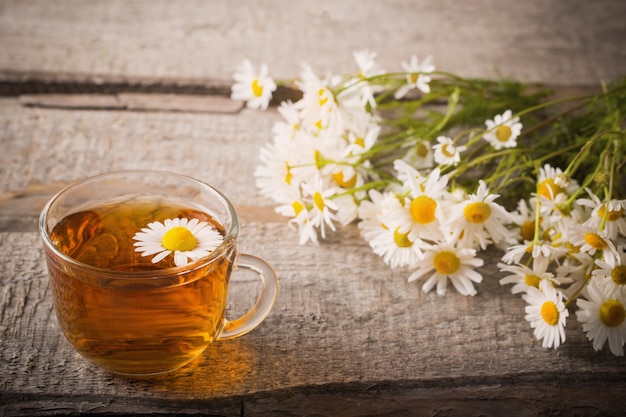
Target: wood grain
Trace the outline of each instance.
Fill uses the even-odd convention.
[[[56,2],[4,0],[0,2],[0,263],[0,415],[19,416],[96,414],[100,415],[329,416],[471,416],[494,415],[623,416],[626,390],[626,359],[613,357],[606,348],[596,353],[575,320],[568,320],[565,345],[555,351],[541,348],[524,318],[524,302],[499,285],[498,251],[484,252],[483,281],[476,296],[423,294],[418,283],[407,283],[405,270],[391,270],[367,247],[354,224],[344,227],[320,245],[299,246],[297,236],[255,187],[254,176],[261,147],[270,141],[272,124],[280,118],[275,108],[265,112],[229,108],[229,112],[216,112],[216,102],[188,102],[184,108],[169,94],[226,97],[233,69],[243,57],[269,64],[274,77],[290,79],[298,75],[302,60],[310,63],[318,73],[353,71],[352,50],[367,48],[378,52],[378,60],[391,70],[414,54],[433,54],[438,68],[470,77],[508,76],[572,88],[595,85],[623,74],[626,64],[625,1],[455,1],[397,0],[381,2],[311,0],[289,3],[276,0],[222,2],[169,0],[88,2],[61,0]],[[229,195],[241,216],[240,250],[266,258],[279,274],[280,294],[274,309],[262,325],[241,339],[215,343],[197,360],[173,376],[133,381],[108,374],[79,357],[61,334],[54,312],[37,225],[38,214],[49,197],[73,181],[107,171],[136,168],[169,170],[193,176],[212,184]],[[227,316],[236,317],[253,304],[258,288],[246,273],[233,276]],[[137,112],[110,98],[142,93]],[[50,94],[91,94],[83,97],[54,96]]]
[[[364,3],[359,0],[303,0],[298,2],[237,0],[233,1],[176,0],[84,2],[79,0],[35,1],[4,0],[0,6],[0,68],[20,72],[76,73],[80,74],[230,80],[236,65],[246,56],[258,65],[265,61],[275,78],[290,79],[298,75],[302,62],[307,62],[320,73],[354,71],[352,51],[366,48],[377,52],[381,65],[390,70],[396,69],[413,54],[423,57],[433,55],[437,68],[469,77],[513,77],[526,81],[539,81],[557,84],[597,84],[602,79],[609,81],[622,74],[626,65],[626,54],[624,50],[626,3],[618,0],[551,0],[504,1],[494,0],[455,1],[403,0]]]
[[[149,112],[65,110],[22,107],[15,98],[0,100],[4,152],[2,158],[3,196],[0,200],[0,367],[0,410],[6,415],[30,415],[58,413],[108,413],[167,414],[172,412],[226,415],[242,415],[367,415],[375,410],[384,415],[427,412],[457,415],[468,405],[479,414],[502,404],[525,406],[531,412],[548,407],[574,416],[586,402],[590,411],[612,416],[621,407],[626,361],[605,351],[595,353],[574,319],[568,323],[566,344],[557,351],[542,349],[524,319],[523,301],[498,285],[497,252],[485,252],[484,281],[477,296],[468,298],[453,293],[446,297],[422,293],[418,284],[408,284],[403,270],[390,270],[369,248],[352,224],[318,246],[299,247],[296,236],[273,211],[272,203],[259,196],[252,177],[260,148],[269,138],[276,111],[261,112],[245,111],[235,115]],[[52,194],[73,180],[109,169],[152,168],[176,170],[212,182],[231,196],[242,216],[241,250],[263,257],[275,267],[282,287],[275,308],[263,325],[242,339],[213,344],[202,358],[173,377],[147,381],[126,380],[111,375],[82,360],[62,337],[53,312],[42,251],[36,228],[37,214]],[[244,275],[233,282],[229,314],[234,318],[252,304],[256,293]],[[550,391],[537,399],[537,385]],[[578,398],[583,388],[587,397]]]

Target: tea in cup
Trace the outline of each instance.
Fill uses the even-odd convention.
[[[136,376],[158,375],[176,370],[200,355],[212,342],[238,337],[257,327],[271,311],[277,295],[278,281],[273,268],[259,257],[236,252],[239,226],[236,210],[222,193],[209,185],[187,176],[167,172],[137,170],[107,173],[80,181],[67,187],[50,200],[41,213],[39,226],[43,241],[57,319],[66,338],[82,356],[96,364],[117,374]],[[253,271],[263,284],[255,305],[240,318],[232,321],[225,318],[230,274],[237,270]]]

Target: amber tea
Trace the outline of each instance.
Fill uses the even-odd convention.
[[[157,375],[178,369],[202,353],[211,342],[242,336],[257,327],[271,311],[277,294],[277,277],[271,266],[261,259],[247,254],[237,253],[238,221],[234,208],[225,196],[207,184],[186,176],[165,172],[137,170],[115,172],[92,177],[69,186],[48,202],[40,217],[39,226],[44,245],[56,315],[61,329],[70,343],[87,359],[115,373],[133,376]],[[229,278],[236,268],[251,271],[264,283],[256,302],[243,316],[231,321],[225,317]]]
[[[174,365],[190,361],[206,348],[223,323],[228,279],[231,263],[227,255],[208,265],[181,276],[174,276],[164,284],[154,285],[149,278],[131,278],[116,282],[114,287],[97,282],[106,279],[96,273],[90,276],[77,269],[65,270],[54,265],[50,268],[52,289],[56,300],[60,323],[68,339],[84,356],[106,367],[124,368],[121,373],[142,373],[147,366],[154,372],[170,369]],[[75,260],[101,269],[119,271],[150,271],[174,266],[171,259],[157,265],[134,250],[132,236],[151,221],[162,221],[169,218],[195,218],[212,223],[223,232],[223,228],[207,214],[200,211],[168,204],[132,204],[101,206],[69,215],[56,225],[49,237],[58,249]]]

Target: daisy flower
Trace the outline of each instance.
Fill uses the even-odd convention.
[[[626,299],[623,294],[610,294],[608,286],[604,285],[600,280],[592,279],[586,288],[587,292],[588,300],[581,298],[577,299],[577,305],[579,309],[576,313],[578,319],[583,325],[583,330],[586,334],[588,339],[593,342],[593,346],[596,351],[601,350],[608,339],[610,351],[617,356],[624,356],[624,351],[623,347],[626,340],[626,311],[625,307]]]
[[[433,167],[434,163],[433,164],[434,159],[433,148],[430,141],[422,140],[418,140],[415,144],[411,144],[410,148],[407,151],[403,159],[412,166],[418,169],[429,169]]]
[[[512,243],[516,241],[512,232],[505,226],[513,222],[514,217],[495,201],[500,195],[490,193],[484,181],[480,180],[477,192],[452,208],[449,220],[449,225],[455,236],[459,238],[462,247],[473,247],[480,246],[483,250],[491,243],[508,242]]]
[[[433,145],[434,154],[434,158],[435,162],[441,165],[457,165],[460,161],[460,153],[465,151],[467,149],[466,146],[455,146],[451,138],[443,136],[439,136],[437,139],[437,144]]]
[[[406,179],[403,187],[409,190],[409,195],[398,211],[392,214],[397,220],[400,227],[400,232],[404,233],[409,232],[411,241],[422,240],[428,240],[435,241],[444,240],[447,233],[443,221],[447,207],[451,205],[451,201],[444,199],[447,189],[448,177],[440,174],[439,168],[433,169],[426,178],[411,175],[404,161],[398,160],[393,166],[405,174],[401,176]]]
[[[438,295],[442,296],[446,294],[447,281],[449,279],[457,291],[463,295],[474,296],[477,292],[473,284],[482,282],[482,275],[478,273],[475,269],[483,265],[483,260],[476,257],[476,250],[468,248],[458,248],[453,244],[451,238],[448,241],[439,243],[431,246],[425,250],[422,258],[417,262],[414,272],[408,277],[408,281],[412,282],[419,279],[426,279],[422,287],[424,292],[428,292],[436,286],[436,290]]]
[[[626,236],[626,218],[624,214],[626,206],[626,200],[619,200],[613,199],[607,204],[603,203],[591,190],[586,189],[591,199],[578,199],[576,202],[581,205],[592,209],[590,216],[583,224],[591,227],[598,228],[604,219],[604,227],[608,238],[612,240],[617,239],[618,235]]]
[[[407,73],[406,78],[406,84],[402,85],[395,93],[394,96],[396,99],[400,99],[406,95],[411,89],[417,89],[424,93],[430,93],[430,87],[428,83],[432,80],[429,74],[435,70],[435,66],[431,62],[433,57],[429,56],[420,64],[418,60],[417,56],[413,55],[410,59],[409,63],[403,62],[401,64],[403,68]]]
[[[592,272],[594,277],[605,278],[607,289],[610,294],[617,292],[621,292],[626,295],[626,252],[622,246],[617,246],[617,258],[610,258],[606,260],[599,259],[595,260],[595,264],[597,267]]]
[[[529,255],[533,258],[539,257],[552,258],[558,258],[566,253],[566,249],[559,246],[555,246],[551,240],[540,240],[536,242],[534,241],[525,242],[524,244],[510,246],[506,251],[502,258],[502,261],[508,264],[516,263],[520,263],[525,256]]]
[[[330,76],[325,79],[320,79],[309,66],[304,64],[301,74],[301,81],[296,83],[303,94],[302,98],[294,104],[299,109],[302,121],[304,127],[313,131],[320,131],[324,129],[330,129],[333,135],[342,133],[344,127],[338,103],[332,90],[333,87],[337,86],[338,80],[334,77]]]
[[[485,123],[487,130],[483,137],[486,140],[497,150],[504,148],[516,147],[517,145],[516,139],[521,134],[522,125],[519,121],[519,117],[512,117],[512,110],[507,110],[501,115],[496,115],[493,120],[486,120]]]
[[[575,223],[573,223],[569,231],[569,242],[577,247],[579,247],[581,252],[585,252],[590,255],[594,256],[597,251],[602,251],[605,262],[613,258],[617,259],[619,257],[616,249],[612,241],[607,236],[605,231],[599,231],[595,228]]]
[[[373,86],[364,79],[374,76],[383,72],[377,68],[375,60],[377,54],[368,50],[353,51],[353,56],[358,68],[358,73],[356,78],[347,82],[349,88],[353,87],[358,89],[359,99],[360,105],[364,107],[369,104],[372,109],[376,107],[375,93],[381,90],[381,86]]]
[[[538,194],[549,200],[555,200],[559,194],[564,193],[569,196],[578,188],[578,184],[576,181],[572,180],[566,184],[556,179],[562,177],[563,173],[561,169],[553,167],[550,164],[546,164],[539,169],[538,182]]]
[[[534,206],[530,206],[526,199],[522,199],[518,202],[517,209],[513,214],[513,224],[519,227],[519,241],[528,242],[534,240],[536,221],[534,210]],[[540,234],[541,232],[541,221],[540,223]]]
[[[549,258],[540,256],[533,258],[532,268],[522,264],[511,265],[500,263],[497,264],[501,271],[511,272],[512,274],[503,278],[499,281],[501,285],[514,284],[511,290],[513,294],[522,293],[526,293],[529,287],[539,288],[541,282],[546,281],[555,286],[572,282],[571,278],[556,278],[553,273],[548,272],[549,263]]]
[[[566,299],[569,299],[576,296],[587,283],[592,276],[593,272],[596,268],[593,257],[586,253],[582,252],[578,253],[571,253],[564,257],[561,264],[557,266],[556,271],[557,276],[570,280],[568,287],[561,291]]]
[[[359,226],[362,235],[368,242],[374,253],[382,257],[384,262],[393,269],[401,267],[414,265],[420,258],[422,254],[420,247],[421,241],[414,241],[409,238],[408,232],[401,232],[395,214],[402,207],[401,203],[394,193],[388,192],[383,194],[372,189],[369,194],[371,201],[364,200],[358,209],[360,219]]]
[[[138,241],[134,243],[136,252],[142,252],[141,256],[157,255],[152,258],[151,263],[157,263],[174,253],[174,264],[179,267],[187,264],[191,261],[195,261],[206,256],[213,251],[223,242],[224,238],[209,222],[201,222],[197,219],[176,218],[174,219],[166,219],[163,223],[156,221],[149,224],[134,235],[133,239]]]
[[[277,110],[284,120],[276,123],[273,125],[272,130],[274,137],[280,139],[284,138],[293,140],[302,132],[302,128],[300,114],[294,103],[290,101],[284,101],[278,106]]]
[[[244,59],[238,66],[234,75],[235,84],[231,88],[231,99],[242,101],[246,101],[247,107],[254,109],[261,109],[266,110],[272,97],[272,93],[276,90],[277,86],[272,78],[267,76],[268,69],[266,64],[262,64],[258,73],[248,59]]]
[[[543,340],[542,346],[545,348],[558,348],[561,343],[565,341],[565,329],[566,319],[569,313],[562,299],[562,294],[546,281],[541,283],[539,288],[529,287],[524,299],[529,304],[525,307],[526,319],[534,330],[534,334],[537,340]]]
[[[324,188],[323,180],[318,173],[311,183],[302,183],[303,194],[310,197],[312,201],[312,205],[309,212],[310,213],[309,220],[314,227],[319,227],[322,238],[326,238],[325,229],[326,224],[334,232],[336,229],[333,222],[338,220],[334,213],[339,209],[336,203],[332,201],[330,197],[336,194],[335,188]]]

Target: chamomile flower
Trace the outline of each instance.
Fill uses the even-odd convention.
[[[313,224],[309,221],[310,215],[307,205],[303,200],[296,196],[289,201],[276,207],[276,212],[286,217],[290,218],[288,222],[288,227],[298,231],[300,245],[306,244],[309,240],[314,244],[318,244],[318,239],[317,232]]]
[[[246,101],[247,107],[254,109],[261,109],[265,110],[268,106],[274,92],[277,87],[273,79],[267,75],[268,69],[266,64],[262,64],[258,72],[257,72],[252,64],[249,60],[245,59],[238,66],[234,75],[235,84],[231,88],[231,99],[242,101]]]
[[[423,140],[419,140],[415,143],[410,145],[403,159],[409,164],[417,169],[429,169],[433,167],[434,163],[434,156],[433,147],[430,141]]]
[[[496,115],[493,120],[486,120],[485,123],[487,130],[483,137],[486,140],[497,150],[504,148],[516,147],[517,145],[516,139],[520,134],[523,126],[519,121],[519,117],[512,117],[512,110],[507,110],[501,115]]]
[[[589,226],[598,228],[604,220],[604,227],[607,233],[607,237],[612,240],[617,239],[618,235],[626,236],[626,216],[624,216],[626,205],[626,200],[619,200],[613,199],[607,204],[603,203],[591,190],[587,189],[590,199],[578,199],[576,202],[581,205],[592,209],[591,214],[583,224]]]
[[[444,197],[447,190],[448,179],[447,175],[441,175],[439,168],[435,168],[424,180],[413,175],[408,175],[405,168],[406,183],[403,188],[408,189],[409,194],[401,208],[394,215],[400,227],[400,232],[404,233],[409,232],[411,241],[422,240],[438,241],[444,240],[448,234],[443,221],[446,210],[452,203]],[[393,165],[400,170],[407,164],[400,159]]]
[[[425,280],[422,288],[424,292],[428,292],[436,286],[436,293],[442,296],[446,294],[447,281],[449,280],[458,292],[467,296],[474,296],[477,292],[473,284],[482,282],[482,275],[475,270],[483,264],[483,260],[476,257],[476,249],[458,247],[452,243],[452,238],[448,240],[431,246],[425,249],[423,257],[417,263],[414,270],[408,278],[409,283],[421,278]]]
[[[580,298],[576,301],[579,309],[576,313],[578,319],[583,325],[583,330],[586,334],[588,339],[593,342],[593,348],[597,351],[601,350],[608,339],[610,351],[617,356],[624,356],[624,351],[623,347],[626,340],[626,297],[621,293],[610,293],[607,285],[599,280],[593,278],[586,288],[587,300]]]
[[[518,241],[527,242],[532,241],[534,238],[536,226],[536,220],[534,210],[525,199],[518,200],[517,209],[513,214],[513,223],[519,227],[519,236]],[[539,225],[541,227],[541,221]]]
[[[599,259],[595,260],[595,265],[598,267],[593,270],[593,276],[606,281],[607,291],[611,294],[617,292],[621,292],[626,295],[626,252],[622,246],[618,246],[616,251],[617,253],[617,258],[610,258],[606,260]]]
[[[462,246],[467,247],[473,247],[480,246],[483,250],[491,243],[507,242],[514,243],[515,239],[511,231],[505,226],[513,222],[514,217],[495,201],[500,195],[490,193],[484,181],[480,180],[476,194],[468,196],[467,200],[455,205],[451,212],[449,220],[449,225],[455,236],[459,238]]]
[[[216,249],[224,240],[223,235],[207,222],[201,222],[195,218],[189,220],[185,218],[165,219],[164,223],[158,222],[152,222],[135,234],[133,239],[138,241],[134,243],[136,253],[140,251],[142,256],[157,255],[152,258],[151,263],[158,263],[173,253],[175,265],[180,267],[204,257]]]
[[[508,264],[519,263],[523,260],[526,255],[530,255],[533,258],[539,257],[552,258],[557,258],[566,253],[566,249],[560,246],[555,246],[551,240],[541,240],[535,241],[533,240],[522,244],[510,246],[506,251],[502,258],[502,261]]]
[[[395,99],[400,99],[406,95],[411,89],[417,89],[424,93],[430,93],[430,87],[429,82],[431,81],[431,77],[429,74],[435,70],[435,66],[432,63],[432,57],[428,56],[420,65],[417,56],[413,55],[410,59],[409,63],[403,62],[401,64],[403,68],[407,73],[406,78],[406,84],[402,85],[394,94]]]
[[[555,200],[559,194],[564,193],[568,196],[572,194],[578,187],[578,183],[571,179],[567,185],[557,179],[563,175],[562,169],[553,167],[549,164],[545,164],[544,166],[539,168],[538,183],[538,194],[549,200]]]
[[[300,114],[294,103],[290,101],[285,101],[280,104],[277,109],[283,120],[275,123],[272,128],[272,131],[275,137],[279,140],[284,140],[288,143],[291,140],[295,139],[303,130],[301,123]]]
[[[457,165],[460,161],[460,153],[465,151],[467,149],[466,146],[456,146],[450,137],[440,136],[437,139],[437,144],[433,145],[434,154],[434,158],[435,162],[441,165]]]
[[[513,294],[522,293],[526,293],[529,287],[539,288],[541,282],[546,281],[555,286],[572,282],[571,278],[565,278],[557,277],[552,273],[548,271],[549,263],[549,259],[542,256],[533,258],[532,268],[522,264],[511,265],[500,263],[498,264],[499,270],[513,273],[499,280],[501,285],[514,284],[511,290]]]
[[[549,282],[545,281],[540,284],[539,288],[529,287],[527,292],[524,298],[528,305],[525,307],[526,319],[534,330],[534,334],[537,340],[542,340],[542,346],[545,348],[557,348],[564,342],[566,337],[565,332],[566,319],[569,314],[563,301],[561,292],[556,289]]]
[[[303,96],[295,105],[299,109],[302,121],[304,127],[312,132],[330,129],[330,133],[334,135],[342,132],[344,128],[341,115],[336,98],[332,90],[338,83],[336,77],[329,76],[324,79],[319,78],[313,71],[310,66],[305,64],[302,69],[301,80],[296,85],[301,89]]]
[[[407,232],[401,232],[395,213],[402,209],[401,202],[394,193],[388,192],[383,194],[371,189],[370,194],[371,201],[363,201],[358,209],[360,219],[359,228],[363,236],[368,242],[374,253],[382,257],[384,262],[393,269],[413,265],[418,261],[422,254],[420,247],[421,241],[411,240]]]
[[[302,184],[303,194],[309,197],[312,201],[309,220],[313,227],[319,228],[322,238],[326,238],[325,227],[328,226],[332,231],[336,230],[333,222],[339,220],[334,213],[339,209],[336,203],[330,198],[336,194],[335,188],[325,188],[323,180],[319,174],[316,174],[312,182],[307,182]]]
[[[571,253],[563,257],[561,263],[557,266],[556,271],[557,276],[570,280],[568,287],[563,289],[562,292],[565,298],[569,299],[579,294],[592,276],[593,272],[596,268],[593,257],[588,254],[583,252]]]
[[[376,107],[375,93],[381,89],[381,87],[372,85],[365,80],[368,78],[374,76],[383,72],[384,71],[378,69],[375,59],[377,54],[374,52],[367,50],[353,51],[353,56],[358,68],[358,73],[355,79],[348,81],[348,88],[354,88],[358,90],[359,100],[362,107],[368,105],[372,108]]]
[[[597,230],[596,228],[575,223],[573,223],[569,231],[569,242],[578,247],[579,247],[581,252],[585,252],[593,256],[598,251],[602,252],[605,261],[609,261],[612,258],[618,258],[617,251],[612,241],[607,237],[606,232]]]

